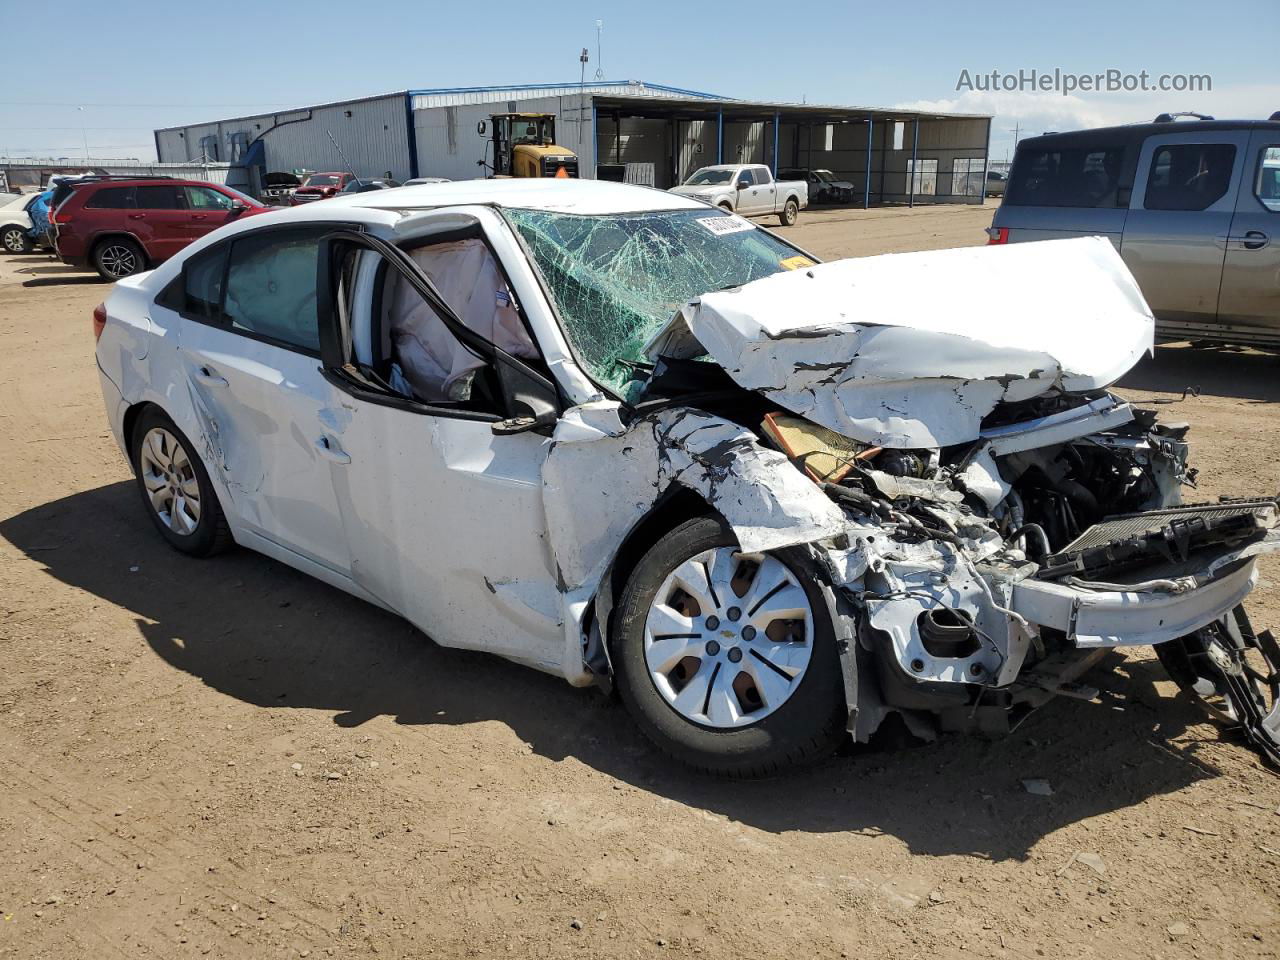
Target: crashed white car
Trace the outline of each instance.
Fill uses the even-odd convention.
[[[1274,758],[1280,748],[1276,641],[1251,627],[1240,605],[1255,583],[1255,556],[1278,546],[1276,499],[1180,506],[1180,488],[1192,481],[1184,425],[1164,424],[1106,389],[1153,346],[1153,318],[1128,271],[1105,238],[874,257],[825,264],[742,218],[667,193],[595,181],[452,182],[379,191],[257,217],[216,231],[153,271],[120,281],[95,316],[98,364],[110,424],[135,471],[143,505],[162,536],[182,552],[206,556],[235,541],[402,615],[440,644],[489,651],[582,684],[616,690],[647,736],[678,759],[717,773],[754,776],[825,755],[845,739],[866,740],[894,713],[919,737],[953,729],[1004,730],[1054,694],[1088,695],[1075,678],[1105,650],[1153,643],[1172,674]]]

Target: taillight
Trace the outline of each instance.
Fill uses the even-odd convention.
[[[101,303],[93,309],[93,329],[95,342],[99,340],[105,327],[107,319],[107,311],[105,303]]]
[[[1009,228],[1005,227],[990,227],[985,230],[989,238],[988,245],[1008,244]]]

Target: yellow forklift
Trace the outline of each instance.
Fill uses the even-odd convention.
[[[477,163],[486,168],[490,177],[547,177],[578,178],[578,159],[574,152],[555,143],[555,116],[550,114],[524,113],[493,114],[488,123],[489,139],[486,143],[486,157]],[[486,121],[480,121],[477,132],[483,137],[486,133]],[[487,159],[492,148],[492,163]]]

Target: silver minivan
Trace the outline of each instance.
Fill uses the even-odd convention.
[[[1101,234],[1111,239],[1136,278],[1157,319],[1157,334],[1163,339],[1280,345],[1280,113],[1267,121],[1219,121],[1208,118],[1179,122],[1164,114],[1156,122],[1040,136],[1019,142],[1003,200],[988,231],[991,244]]]

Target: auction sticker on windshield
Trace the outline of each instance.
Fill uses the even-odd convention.
[[[728,216],[716,216],[696,219],[698,223],[713,234],[720,236],[754,229],[756,225],[745,219],[732,214]]]

